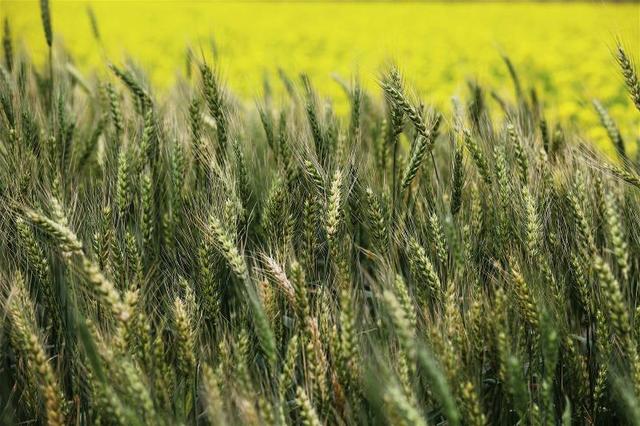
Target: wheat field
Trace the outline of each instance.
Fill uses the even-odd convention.
[[[325,70],[292,63],[305,55],[268,60],[276,70],[235,91],[236,65],[262,77],[263,68],[224,49],[244,49],[221,43],[219,55],[186,54],[188,43],[176,50],[175,79],[159,76],[143,61],[170,50],[154,44],[137,61],[138,45],[123,37],[131,60],[117,59],[106,48],[115,31],[100,19],[104,4],[92,7],[43,0],[26,8],[11,2],[3,23],[0,104],[0,424],[93,425],[581,425],[640,424],[640,156],[635,149],[640,111],[637,44],[623,40],[612,14],[612,33],[590,47],[591,78],[607,80],[580,94],[581,75],[566,76],[561,90],[542,90],[554,73],[540,75],[523,65],[524,32],[490,62],[495,72],[484,80],[453,74],[448,101],[441,104],[424,87],[428,74],[412,73],[415,51],[398,52],[400,59],[377,64],[373,78],[349,73],[350,61],[338,58]],[[55,17],[79,7],[88,23],[81,39],[70,36]],[[597,10],[595,5],[517,5],[516,10],[547,10],[549,23],[562,18],[561,10]],[[558,113],[564,103],[584,95],[573,107],[595,124]],[[423,7],[456,11],[461,5],[387,6],[389,15]],[[168,15],[169,3],[145,3],[148,18]],[[317,83],[329,68],[350,77],[330,79],[338,92]],[[507,16],[511,6],[476,4],[467,7]],[[254,6],[264,8],[323,10],[320,4]],[[38,31],[22,32],[35,7]],[[210,5],[230,13],[251,6]],[[474,57],[473,52],[450,44],[453,54]],[[548,37],[561,37],[567,29],[547,27]],[[95,59],[82,55],[83,45],[93,45]],[[311,49],[311,40],[297,40],[295,47]],[[603,9],[635,11],[631,4]],[[545,61],[564,61],[549,52]],[[175,21],[187,27],[194,17]],[[591,138],[591,125],[601,129]]]

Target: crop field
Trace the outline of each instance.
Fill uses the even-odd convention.
[[[502,83],[509,76],[501,60],[501,54],[508,54],[519,72],[524,85],[536,88],[550,115],[572,125],[580,124],[585,136],[606,148],[606,136],[590,103],[595,96],[608,107],[623,131],[632,136],[640,130],[639,120],[624,107],[625,92],[616,75],[611,53],[618,36],[631,52],[640,52],[640,4],[564,3],[539,4],[479,3],[446,4],[414,3],[397,4],[390,8],[388,3],[255,3],[162,1],[150,8],[147,1],[70,2],[52,1],[53,19],[60,42],[72,53],[80,71],[106,73],[105,57],[114,62],[123,61],[127,56],[143,67],[156,88],[170,88],[179,76],[185,76],[185,57],[188,46],[197,56],[218,54],[222,76],[232,90],[250,102],[262,93],[264,76],[271,80],[277,94],[282,91],[277,82],[278,68],[294,74],[305,72],[311,77],[320,93],[331,98],[339,114],[348,110],[348,101],[332,77],[334,73],[348,81],[357,74],[366,89],[375,89],[382,67],[393,60],[404,70],[420,97],[442,109],[451,110],[451,96],[464,94],[467,79],[473,79],[506,97],[512,89]],[[21,42],[38,64],[46,59],[37,1],[0,0],[0,15],[9,16]],[[101,47],[93,38],[86,4],[91,4],[100,27]]]
[[[638,5],[580,4],[259,3],[97,2],[4,2],[0,63],[0,425],[282,425],[640,425],[640,81],[638,73]]]

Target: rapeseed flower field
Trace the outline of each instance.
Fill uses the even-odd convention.
[[[152,7],[145,1],[72,2],[51,1],[52,17],[59,39],[72,54],[82,71],[106,71],[103,58],[119,63],[129,56],[147,72],[154,86],[168,88],[185,72],[185,57],[188,46],[196,55],[217,53],[223,77],[233,91],[250,101],[262,93],[264,78],[269,76],[276,92],[278,67],[290,73],[307,72],[321,94],[332,98],[339,113],[347,110],[347,99],[332,77],[334,73],[347,81],[357,74],[369,91],[377,87],[380,69],[393,60],[410,76],[418,94],[442,109],[450,110],[451,96],[464,94],[466,79],[474,79],[503,96],[511,96],[510,88],[500,83],[509,75],[501,59],[502,54],[508,55],[516,67],[524,84],[537,89],[551,116],[568,125],[581,125],[585,137],[605,145],[606,135],[591,104],[592,98],[598,97],[630,137],[640,129],[639,120],[624,107],[625,91],[619,78],[611,77],[617,68],[610,52],[617,36],[631,53],[640,51],[640,4],[576,3],[366,3],[297,3],[279,2],[257,3],[156,1]],[[10,17],[13,28],[38,64],[46,57],[37,1],[0,0],[0,14]],[[88,5],[92,8],[98,24],[103,49],[97,47],[87,13]]]

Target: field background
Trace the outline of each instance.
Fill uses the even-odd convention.
[[[366,87],[377,94],[376,81],[382,66],[391,60],[399,64],[411,83],[423,98],[449,112],[451,96],[464,93],[464,79],[473,78],[504,96],[510,97],[507,72],[500,58],[502,52],[507,53],[515,64],[525,85],[535,84],[550,116],[570,126],[580,125],[582,134],[607,147],[606,136],[590,103],[592,98],[599,97],[608,108],[629,142],[640,134],[640,122],[626,95],[623,82],[610,51],[618,36],[637,60],[640,49],[640,5],[599,3],[457,3],[255,3],[106,1],[76,2],[53,0],[51,6],[54,32],[57,38],[73,55],[79,69],[86,73],[107,71],[103,54],[93,37],[86,7],[90,3],[97,17],[106,58],[117,63],[130,56],[147,71],[153,84],[165,89],[185,74],[185,54],[187,46],[208,56],[215,49],[223,75],[234,92],[250,101],[262,93],[263,77],[269,75],[276,91],[278,66],[290,73],[307,72],[321,94],[333,97],[338,112],[347,108],[344,95],[331,76],[334,72],[348,80],[357,73]],[[13,33],[38,64],[44,61],[46,51],[37,1],[0,1],[0,14],[9,18]]]

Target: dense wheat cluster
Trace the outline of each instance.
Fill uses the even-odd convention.
[[[225,86],[217,67],[190,55],[191,76],[163,98],[155,96],[143,73],[130,64],[109,64],[110,77],[100,81],[80,75],[63,51],[52,48],[53,30],[45,0],[41,11],[50,63],[37,68],[15,50],[9,24],[5,21],[0,85],[0,287],[2,307],[0,346],[0,423],[141,425],[220,424],[450,424],[603,424],[640,422],[640,296],[640,161],[628,157],[624,138],[603,103],[593,102],[619,158],[610,160],[588,146],[578,133],[547,117],[541,97],[519,80],[514,64],[504,57],[515,90],[510,100],[488,95],[490,90],[470,81],[467,99],[453,99],[454,113],[448,116],[415,98],[395,65],[380,74],[380,95],[365,92],[358,80],[342,84],[351,102],[351,115],[338,118],[307,77],[280,76],[288,97],[276,98],[266,84],[264,97],[251,106],[237,100]],[[631,60],[621,45],[614,52],[630,95],[628,107],[640,116],[640,82]]]

